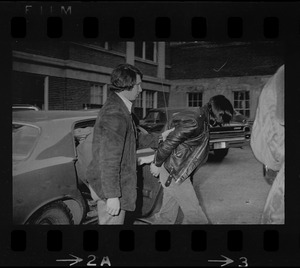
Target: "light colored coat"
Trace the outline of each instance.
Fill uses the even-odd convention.
[[[262,224],[284,224],[284,182],[285,178],[284,173],[285,164],[284,141],[284,64],[278,70],[269,80],[263,89],[259,98],[259,101],[255,119],[252,130],[251,139],[251,147],[256,158],[272,170],[279,171],[270,190],[265,206],[262,218]]]

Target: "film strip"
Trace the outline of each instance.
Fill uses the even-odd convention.
[[[267,2],[228,3],[214,2],[98,2],[83,3],[75,2],[25,2],[1,4],[1,43],[3,84],[5,88],[13,90],[11,77],[15,67],[13,45],[17,42],[26,42],[32,45],[37,42],[59,40],[65,42],[99,41],[132,42],[150,41],[159,42],[188,42],[238,43],[273,42],[278,43],[283,50],[281,56],[286,67],[285,85],[288,92],[285,96],[286,128],[286,154],[285,217],[285,223],[281,225],[268,225],[257,223],[239,223],[199,225],[142,225],[100,226],[92,222],[86,224],[49,226],[18,224],[13,223],[13,194],[11,145],[4,148],[7,157],[3,161],[3,190],[1,194],[1,219],[0,238],[1,266],[136,266],[236,266],[240,267],[255,266],[300,266],[300,212],[298,156],[293,152],[298,152],[299,123],[297,107],[299,63],[300,37],[299,2]],[[2,105],[5,125],[11,126],[11,103],[4,101]],[[24,52],[19,58],[24,64],[33,61]],[[3,140],[11,140],[11,133],[4,134]],[[52,54],[61,53],[53,50]],[[46,58],[40,57],[40,62]]]

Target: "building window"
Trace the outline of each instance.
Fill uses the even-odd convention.
[[[134,111],[137,116],[141,119],[144,118],[149,110],[157,107],[157,91],[143,90],[144,91],[140,94],[139,95],[135,101],[134,106]]]
[[[234,109],[240,113],[245,116],[250,117],[250,96],[249,91],[235,91],[234,94]]]
[[[202,92],[197,92],[195,93],[188,93],[188,107],[202,107]]]
[[[153,108],[154,106],[154,92],[152,91],[146,91],[146,108]]]
[[[143,106],[143,94],[139,94],[135,101],[135,107],[140,108],[144,107]]]
[[[103,86],[102,86],[98,84],[94,84],[91,86],[90,97],[90,104],[104,105],[104,93]]]
[[[145,60],[149,60],[155,62],[157,62],[157,43],[155,42],[136,42],[135,45],[135,56],[141,58]]]
[[[143,117],[143,95],[141,92],[136,99],[134,103],[134,112],[136,116],[140,119],[144,118]]]

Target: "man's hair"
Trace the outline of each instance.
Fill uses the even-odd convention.
[[[134,86],[136,82],[136,76],[139,74],[142,80],[143,75],[141,71],[139,69],[132,65],[128,64],[119,64],[113,71],[111,75],[111,83],[112,85],[111,90],[118,92],[120,92],[126,90],[131,90]]]
[[[222,117],[224,123],[228,123],[231,121],[234,111],[233,107],[231,103],[225,96],[221,95],[216,95],[211,98],[209,102],[213,105],[217,111],[223,111],[224,113],[224,115]]]

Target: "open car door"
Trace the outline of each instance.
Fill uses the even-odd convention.
[[[145,164],[138,167],[138,171],[137,169],[138,174],[137,187],[137,197],[136,210],[135,212],[137,217],[148,217],[159,211],[162,202],[163,190],[158,178],[154,177],[150,172],[150,164]],[[137,157],[146,156],[154,154],[154,151],[150,148],[143,149],[137,150]]]

